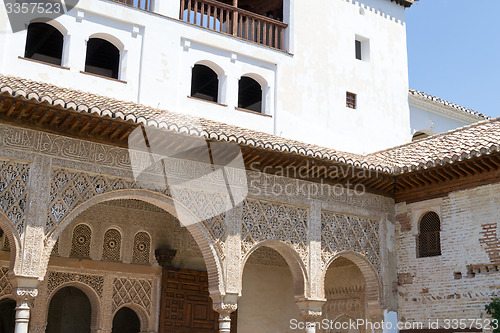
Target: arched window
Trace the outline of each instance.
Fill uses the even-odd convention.
[[[255,80],[249,77],[242,77],[239,82],[238,107],[241,108],[257,112],[262,112],[262,88],[260,84]]]
[[[150,258],[151,240],[149,235],[145,232],[140,232],[135,235],[134,240],[133,256],[132,261],[134,263],[142,263],[146,264],[150,262]]]
[[[120,56],[120,51],[115,45],[101,38],[90,38],[87,44],[87,49],[85,67],[85,72],[91,73],[111,78],[118,79]]]
[[[73,232],[72,243],[70,255],[71,257],[84,258],[90,258],[91,235],[91,231],[90,227],[84,224],[81,224],[76,226]]]
[[[50,24],[37,22],[29,24],[27,32],[27,37],[24,57],[60,66],[61,64],[63,48],[63,37],[62,33]]]
[[[90,300],[88,298],[82,291],[74,287],[64,287],[57,292],[50,301],[47,324],[46,333],[64,333],[68,332],[75,333],[89,333],[91,330],[91,318],[92,312]]]
[[[112,333],[139,333],[141,329],[141,324],[139,318],[136,313],[131,308],[123,307],[116,313],[113,319]]]
[[[218,102],[218,94],[219,80],[218,76],[212,69],[204,65],[198,64],[193,67],[192,73],[191,96],[197,98],[214,102]]]
[[[120,232],[116,229],[109,229],[104,236],[104,240],[102,258],[105,260],[120,261],[121,257],[121,236]]]
[[[15,325],[15,313],[16,301],[9,299],[0,300],[0,333],[14,333]]]
[[[440,219],[437,213],[433,212],[427,212],[421,219],[419,223],[418,248],[418,257],[425,257],[436,256],[441,255],[440,236]]]

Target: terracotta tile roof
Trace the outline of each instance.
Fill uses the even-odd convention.
[[[0,74],[0,93],[7,93],[13,96],[21,96],[27,99],[32,99],[68,109],[73,109],[79,112],[85,112],[127,120],[175,132],[191,134],[221,141],[235,142],[240,144],[257,148],[266,149],[329,160],[336,163],[355,165],[363,164],[363,167],[371,167],[362,163],[362,155],[341,152],[331,149],[287,139],[269,134],[209,120],[150,107],[132,102],[123,101],[86,92],[59,87],[54,85]],[[384,172],[391,172],[388,168],[381,166],[370,166]]]
[[[453,162],[500,151],[500,118],[492,119],[393,148],[367,155],[352,154],[288,139],[227,124],[168,111],[85,92],[59,87],[53,85],[0,74],[0,93],[48,103],[68,109],[132,121],[174,132],[190,134],[220,141],[235,142],[241,145],[328,160],[336,163],[356,166],[388,173],[401,173]]]
[[[433,96],[417,90],[411,89],[409,91],[409,95],[412,96],[427,100],[446,106],[450,107],[458,111],[459,111],[472,115],[476,116],[483,119],[489,119],[492,118],[479,112],[471,109],[466,108],[451,102],[442,99],[438,97]]]
[[[500,152],[500,117],[492,119],[486,120],[467,126],[432,136],[406,144],[364,156],[366,160],[369,164],[381,165],[392,167],[395,174],[410,172],[469,159],[480,156]]]

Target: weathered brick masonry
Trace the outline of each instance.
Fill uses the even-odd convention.
[[[453,192],[444,198],[409,204],[402,203],[397,205],[396,210],[398,253],[398,296],[400,320],[426,322],[430,319],[470,319],[487,318],[484,308],[494,294],[499,294],[500,288],[500,253],[499,229],[500,225],[500,184],[497,183],[468,190]],[[441,256],[417,258],[416,238],[418,234],[418,224],[420,216],[431,210],[436,211],[441,216]]]

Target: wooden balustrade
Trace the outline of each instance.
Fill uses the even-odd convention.
[[[284,50],[284,33],[287,27],[285,23],[229,5],[213,0],[181,0],[180,15],[181,20],[219,32],[235,36],[260,44],[266,45],[273,48]]]

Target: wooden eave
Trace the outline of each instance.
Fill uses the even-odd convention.
[[[249,171],[257,171],[299,179],[321,184],[336,185],[360,190],[392,198],[397,202],[414,202],[445,196],[450,192],[500,182],[500,153],[494,153],[436,167],[396,175],[345,164],[335,163],[329,160],[304,156],[297,153],[289,153],[240,145],[242,154],[246,167]],[[127,121],[106,116],[102,116],[88,112],[81,112],[33,100],[27,100],[21,97],[14,97],[4,92],[0,97],[0,122],[8,124],[124,148],[128,148],[130,143],[134,144],[138,140],[143,140],[144,131],[140,131],[136,139],[131,134],[140,125],[131,120]],[[193,143],[198,137],[156,129],[146,140],[149,145],[159,145],[171,155],[190,160],[197,160],[206,155],[206,148]],[[215,159],[223,163],[231,161],[234,157],[234,149],[218,149]]]

